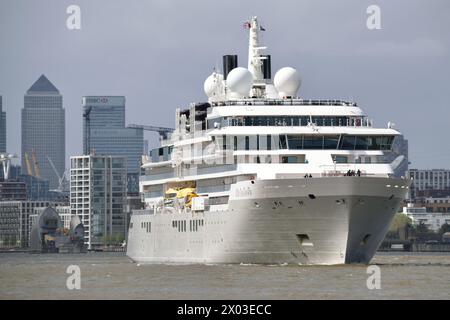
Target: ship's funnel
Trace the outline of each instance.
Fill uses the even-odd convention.
[[[226,80],[229,73],[232,70],[238,66],[238,56],[236,55],[224,55],[223,58],[223,70],[224,80]]]

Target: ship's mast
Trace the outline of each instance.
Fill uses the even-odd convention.
[[[260,27],[256,16],[254,16],[249,23],[249,48],[248,65],[248,69],[253,75],[254,80],[257,82],[263,80],[263,76],[261,51],[267,48],[265,47],[259,47],[259,40],[258,36],[259,36]]]

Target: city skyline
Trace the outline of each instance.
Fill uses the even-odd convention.
[[[300,70],[304,82],[299,95],[306,98],[339,98],[355,100],[364,108],[377,125],[385,126],[390,120],[409,142],[411,167],[418,168],[448,167],[450,160],[450,143],[446,138],[449,93],[444,86],[450,81],[449,41],[440,31],[450,28],[450,22],[445,9],[449,5],[443,0],[426,4],[416,1],[380,2],[383,29],[371,31],[366,28],[366,11],[369,1],[348,1],[341,4],[325,1],[319,5],[309,1],[299,3],[287,1],[275,11],[264,5],[255,6],[255,2],[240,4],[240,10],[237,14],[234,3],[218,5],[200,2],[192,4],[199,10],[191,10],[189,18],[180,13],[189,5],[181,2],[165,3],[119,3],[106,7],[103,2],[78,1],[82,16],[82,30],[68,30],[65,26],[67,2],[55,4],[45,0],[38,3],[6,1],[0,4],[0,19],[5,28],[0,28],[0,39],[4,45],[0,58],[0,94],[3,98],[3,109],[7,115],[7,152],[20,154],[20,109],[23,92],[40,74],[46,74],[63,93],[67,115],[66,128],[66,168],[70,155],[82,155],[82,126],[81,97],[89,95],[122,95],[127,97],[127,123],[135,123],[173,127],[173,117],[176,107],[186,108],[190,102],[207,100],[202,91],[203,82],[213,68],[219,66],[222,54],[238,54],[241,67],[246,64],[246,35],[241,23],[251,15],[258,15],[267,31],[263,33],[263,41],[278,58],[272,62],[275,71],[285,65],[293,65]],[[158,138],[156,134],[151,134],[151,145],[155,145]],[[295,35],[295,39],[284,39],[283,34]],[[225,13],[218,17],[215,12]]]

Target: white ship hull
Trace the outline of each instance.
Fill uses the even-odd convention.
[[[172,207],[170,213],[162,211],[155,214],[151,211],[137,212],[132,215],[128,238],[127,255],[135,261],[143,263],[249,263],[280,264],[285,263],[320,264],[369,263],[385,235],[393,218],[406,194],[410,180],[375,177],[321,177],[319,178],[287,179],[244,181],[231,186],[229,201],[228,205],[211,206],[210,211],[187,213],[174,213]],[[181,221],[181,232],[175,221]],[[183,223],[187,226],[184,232]]]

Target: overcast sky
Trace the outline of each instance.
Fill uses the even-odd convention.
[[[176,107],[186,107],[190,102],[204,101],[203,82],[215,66],[220,66],[222,54],[239,54],[239,65],[247,66],[248,35],[241,25],[252,15],[257,15],[265,29],[261,37],[272,57],[273,75],[281,66],[297,67],[303,78],[300,97],[323,99],[351,99],[358,102],[378,127],[386,127],[388,121],[393,122],[409,141],[411,168],[450,168],[450,1],[446,0],[355,0],[341,1],[329,0],[261,1],[163,0],[157,1],[93,0],[0,0],[0,93],[3,97],[3,110],[7,112],[7,151],[20,154],[20,117],[25,92],[42,73],[61,91],[66,112],[66,157],[82,153],[82,122],[81,99],[82,95],[126,95],[126,122],[174,127],[174,112]],[[67,30],[66,25],[66,9],[71,3],[81,7],[81,30]],[[370,30],[366,27],[367,7],[376,3],[381,9],[381,30]],[[157,134],[147,133],[153,148],[157,142]]]

